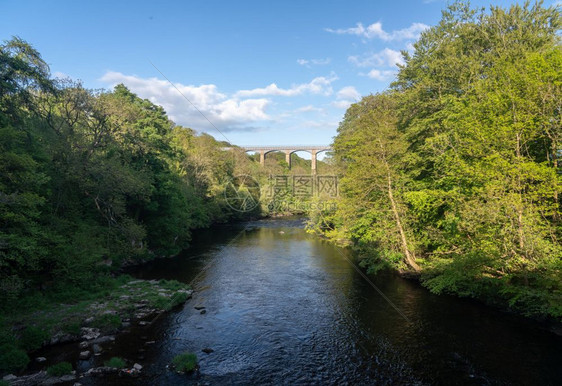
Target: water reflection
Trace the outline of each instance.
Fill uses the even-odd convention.
[[[196,235],[194,247],[174,259],[155,261],[134,274],[144,278],[166,278],[195,283],[196,295],[183,308],[164,317],[149,327],[138,328],[118,339],[113,349],[103,354],[107,357],[117,355],[146,364],[144,377],[130,383],[163,384],[207,383],[212,384],[507,384],[561,384],[562,339],[530,324],[472,302],[444,296],[433,296],[416,284],[389,274],[380,274],[372,280],[411,319],[410,324],[368,284],[360,276],[331,244],[306,234],[298,220],[266,220]],[[202,371],[199,376],[179,376],[165,369],[173,356],[183,351],[197,351]],[[124,379],[85,380],[84,384],[126,384]],[[210,347],[215,351],[207,355],[200,351]],[[204,306],[207,313],[203,314],[193,306]],[[146,340],[156,340],[155,345],[145,345]]]

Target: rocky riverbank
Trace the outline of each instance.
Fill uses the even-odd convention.
[[[75,342],[80,347],[80,360],[86,360],[102,351],[104,346],[114,341],[117,333],[134,325],[147,325],[158,315],[169,310],[191,298],[192,290],[186,285],[176,281],[156,280],[134,280],[130,279],[101,298],[94,300],[77,302],[76,304],[63,304],[53,305],[48,309],[24,314],[10,321],[13,342],[4,346],[21,356],[23,347],[28,350],[27,356],[32,357],[34,370],[41,369],[31,374],[17,376],[17,371],[3,376],[4,383],[11,385],[46,385],[69,382],[84,376],[93,376],[109,372],[117,372],[126,376],[134,376],[140,373],[142,366],[137,363],[127,363],[120,368],[109,366],[93,368],[81,374],[72,371],[54,376],[48,373],[49,365],[55,364],[50,359],[35,355],[39,349],[54,345]]]

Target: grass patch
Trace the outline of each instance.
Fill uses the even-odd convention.
[[[30,360],[26,352],[12,344],[4,344],[0,346],[0,372],[18,372],[24,370],[28,364]]]
[[[122,321],[119,315],[113,314],[104,314],[95,318],[93,322],[92,321],[92,326],[104,331],[113,330],[121,326]]]
[[[20,338],[19,343],[20,347],[28,352],[34,351],[42,347],[45,342],[50,338],[50,334],[46,331],[38,327],[32,326],[28,326],[23,332]]]
[[[158,283],[161,288],[172,291],[176,291],[182,289],[190,289],[189,285],[180,282],[176,280],[167,280],[163,279],[158,282]]]
[[[16,339],[15,337],[9,328],[5,326],[1,326],[0,329],[0,346],[7,344],[15,345],[16,343]]]
[[[197,356],[193,353],[187,352],[178,355],[173,358],[172,364],[176,371],[186,373],[193,371],[197,365]]]
[[[151,307],[158,309],[165,310],[167,310],[171,308],[171,304],[170,306],[171,301],[168,297],[160,295],[156,295],[152,294],[154,295],[148,295],[147,298]]]
[[[81,323],[78,321],[68,321],[70,322],[66,322],[62,325],[61,329],[64,333],[77,336],[78,335],[80,335],[81,331]]]
[[[54,365],[48,367],[47,370],[48,375],[53,376],[59,377],[64,375],[71,374],[71,373],[73,369],[71,364],[67,362],[61,362]]]
[[[120,369],[126,367],[126,363],[125,360],[119,357],[113,357],[109,360],[104,362],[104,365],[107,367],[117,368]]]
[[[185,303],[187,301],[188,295],[185,293],[180,293],[175,293],[172,297],[170,301],[170,306],[167,310],[181,304]]]

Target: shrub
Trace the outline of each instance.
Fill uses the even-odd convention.
[[[11,329],[8,328],[4,326],[0,326],[0,346],[7,344],[15,345],[16,343],[16,339],[11,330]]]
[[[56,376],[58,377],[69,374],[71,373],[73,369],[71,364],[67,362],[61,362],[47,368],[47,373],[51,376]]]
[[[25,351],[11,344],[5,344],[0,346],[0,372],[17,372],[25,369],[28,364],[30,360]]]
[[[119,357],[113,357],[109,360],[104,362],[105,367],[120,368],[118,369],[123,368],[127,365],[126,364],[125,360]]]
[[[197,362],[197,358],[196,354],[187,352],[186,353],[180,354],[174,357],[172,364],[176,371],[186,373],[192,371],[196,368]]]
[[[29,352],[34,351],[42,347],[43,343],[50,338],[49,333],[42,329],[38,327],[32,326],[28,326],[23,332],[19,341],[20,347]]]

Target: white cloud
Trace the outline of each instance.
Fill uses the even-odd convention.
[[[333,130],[337,128],[339,124],[339,122],[337,121],[321,120],[308,120],[310,121],[305,121],[301,123],[299,123],[299,129],[305,128],[309,128],[325,130]]]
[[[332,106],[339,109],[346,109],[354,102],[346,100],[341,100],[339,101],[335,101],[331,103]]]
[[[390,70],[383,70],[373,69],[366,75],[370,78],[375,79],[381,81],[385,81],[390,79],[396,75],[396,71]]]
[[[313,65],[326,65],[330,63],[331,62],[331,58],[326,58],[324,59],[297,59],[297,63],[300,65],[305,66],[310,68]]]
[[[218,91],[216,86],[212,84],[197,86],[186,86],[176,82],[175,86],[188,99],[216,126],[221,130],[227,131],[232,130],[250,130],[249,123],[271,119],[265,111],[270,101],[264,98],[256,99],[241,99],[236,96],[230,97]],[[156,78],[146,78],[109,71],[99,79],[112,86],[122,83],[139,96],[163,107],[173,121],[179,124],[197,129],[211,129],[212,125],[167,81]]]
[[[329,78],[325,77],[317,77],[308,83],[294,85],[290,88],[286,89],[280,88],[274,83],[271,84],[263,88],[257,88],[249,90],[241,90],[234,94],[238,97],[263,96],[269,95],[274,96],[297,96],[306,93],[323,95],[328,96],[332,94],[333,90],[331,86],[332,82],[339,78],[333,74]]]
[[[346,86],[339,90],[336,95],[336,100],[331,103],[332,106],[341,109],[346,109],[353,103],[358,101],[361,97],[360,93],[352,86]]]
[[[308,105],[295,109],[294,112],[297,113],[318,112],[323,112],[323,109],[312,105]]]
[[[327,28],[326,31],[338,34],[349,34],[358,36],[369,39],[377,38],[385,41],[389,41],[411,39],[417,39],[420,33],[430,27],[422,23],[414,23],[409,27],[400,30],[396,30],[389,32],[384,31],[381,22],[377,22],[365,27],[364,27],[362,23],[357,23],[356,27],[341,29],[333,29]]]
[[[401,52],[387,48],[386,48],[381,51],[374,53],[361,56],[349,56],[348,61],[354,64],[359,67],[391,66],[405,65]]]
[[[350,99],[357,100],[361,98],[361,96],[359,92],[352,86],[346,86],[338,91],[337,96],[338,99]]]

